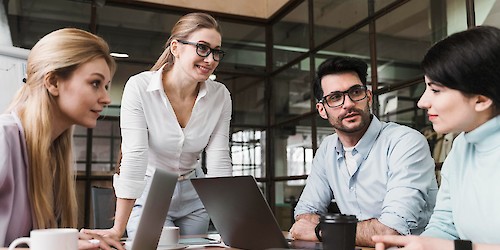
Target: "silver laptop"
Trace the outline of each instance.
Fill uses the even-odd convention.
[[[165,170],[156,168],[151,181],[151,186],[145,203],[143,207],[143,211],[141,215],[135,237],[129,245],[130,241],[126,243],[126,249],[131,250],[157,250],[159,240],[164,224],[175,188],[177,182],[178,176],[177,174],[171,173]]]
[[[284,236],[268,204],[258,186],[253,176],[239,176],[235,177],[224,177],[210,178],[190,179],[206,209],[214,225],[225,244],[231,247],[245,249],[289,248],[290,246]]]

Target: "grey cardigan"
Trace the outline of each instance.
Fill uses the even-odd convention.
[[[32,227],[32,215],[28,192],[27,173],[28,175],[28,162],[25,137],[23,128],[17,114],[13,113],[0,115],[0,247],[9,245],[15,239],[19,237],[28,236]]]

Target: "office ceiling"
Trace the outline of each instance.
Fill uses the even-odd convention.
[[[203,0],[188,0],[190,1],[182,0],[138,0],[135,2],[140,2],[146,5],[172,6],[190,9],[202,10],[211,12],[222,13],[239,16],[267,19],[274,14],[287,3],[292,0],[254,0],[250,1],[246,0],[213,0],[209,1]]]

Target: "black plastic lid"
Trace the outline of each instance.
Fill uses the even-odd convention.
[[[320,217],[321,222],[332,223],[356,223],[358,222],[356,217],[355,215],[335,214],[325,214]]]

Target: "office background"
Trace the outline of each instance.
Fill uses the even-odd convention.
[[[252,175],[256,177],[282,228],[286,230],[290,227],[293,203],[299,197],[310,169],[314,153],[324,137],[334,132],[331,126],[317,115],[312,87],[315,68],[325,59],[333,55],[346,55],[361,58],[369,65],[368,83],[375,96],[373,111],[381,120],[397,122],[427,133],[430,125],[424,113],[415,106],[425,87],[419,63],[427,49],[435,42],[452,33],[477,25],[500,26],[500,3],[494,0],[232,0],[188,1],[176,0],[3,0],[13,46],[29,49],[45,34],[62,27],[76,27],[95,33],[107,40],[113,52],[129,54],[127,58],[116,58],[119,67],[112,82],[111,93],[112,103],[100,119],[95,129],[75,128],[75,146],[80,226],[93,227],[90,191],[92,186],[111,187],[111,177],[114,172],[120,144],[119,111],[122,90],[128,77],[149,69],[163,50],[171,28],[181,15],[194,11],[203,11],[211,14],[222,24],[223,48],[228,53],[215,72],[216,80],[224,83],[231,92],[233,103],[230,141],[234,175]],[[432,149],[437,139],[430,132],[428,137]]]

